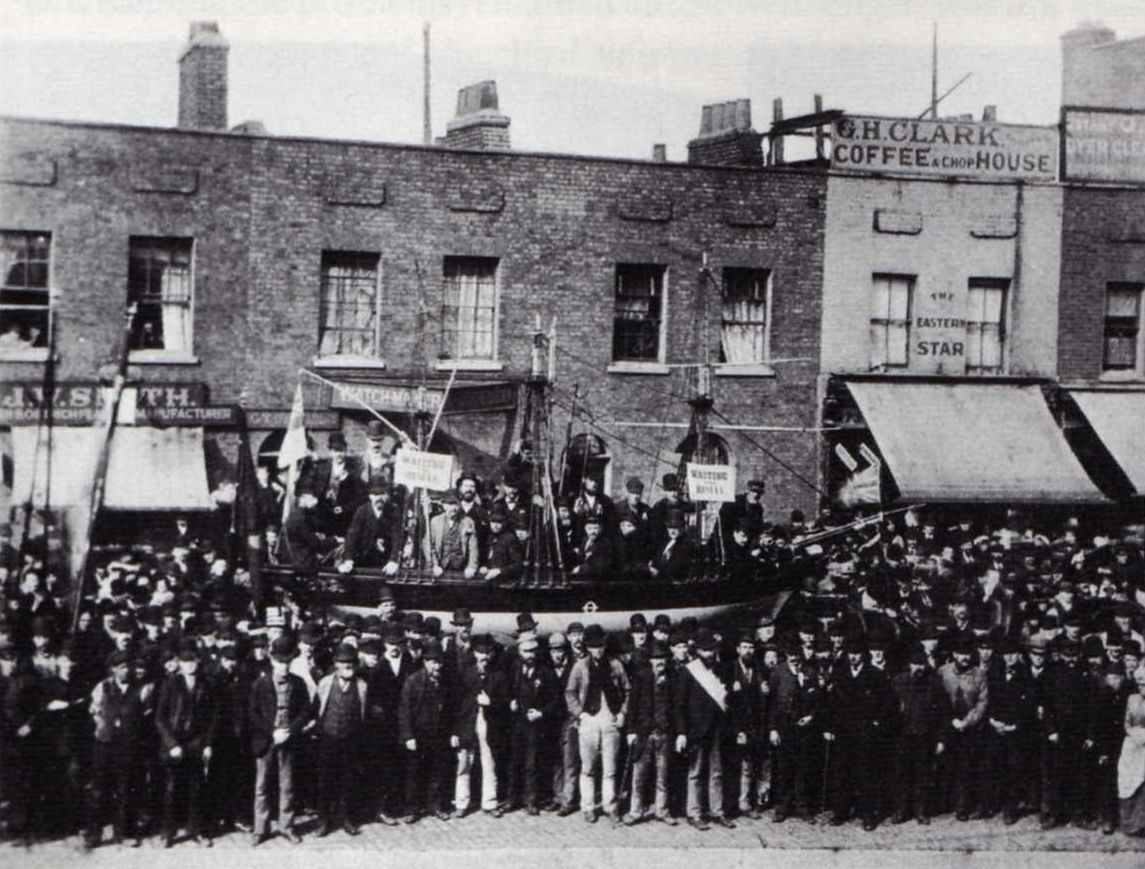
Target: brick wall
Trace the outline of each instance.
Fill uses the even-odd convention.
[[[1062,381],[1093,381],[1101,378],[1102,368],[1105,294],[1107,283],[1117,281],[1145,282],[1145,190],[1110,189],[1066,186],[1064,196],[1060,305],[1059,372]]]
[[[185,128],[225,130],[227,126],[228,74],[228,48],[224,45],[192,45],[188,46],[179,63],[179,91],[178,126]]]
[[[56,165],[54,184],[0,184],[4,228],[50,230],[53,234],[53,283],[60,287],[60,378],[87,379],[107,360],[123,319],[129,234],[184,235],[195,238],[195,347],[198,365],[138,365],[132,372],[146,381],[205,380],[213,403],[235,402],[242,395],[250,407],[287,409],[300,369],[311,365],[316,351],[320,262],[322,250],[372,251],[380,254],[384,370],[324,371],[325,375],[400,381],[448,377],[433,369],[439,344],[442,258],[448,255],[496,256],[500,259],[499,372],[465,375],[485,379],[522,376],[529,366],[530,332],[539,313],[546,326],[557,317],[560,388],[580,387],[612,455],[614,493],[631,473],[651,482],[657,451],[674,449],[686,431],[622,427],[627,420],[688,421],[684,374],[610,374],[614,271],[618,261],[662,264],[668,272],[667,363],[695,361],[718,346],[720,306],[715,289],[700,276],[703,253],[717,278],[726,266],[767,267],[773,274],[772,356],[818,358],[825,175],[787,170],[765,172],[655,163],[112,127],[0,120],[0,149],[13,160],[26,153]],[[816,364],[803,362],[780,366],[774,377],[716,377],[715,396],[719,413],[738,425],[813,428],[816,416]],[[777,511],[814,508],[816,493],[796,478],[818,479],[814,432],[722,432],[744,476],[762,473],[771,480],[769,500]],[[40,365],[0,362],[0,378],[37,379]],[[460,433],[467,426],[492,443],[497,423],[453,418],[447,423]],[[342,417],[351,442],[359,442],[365,417],[349,412]],[[769,449],[779,463],[747,440]]]

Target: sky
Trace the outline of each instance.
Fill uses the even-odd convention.
[[[192,20],[216,20],[229,43],[229,123],[258,119],[274,134],[395,142],[422,141],[422,25],[431,23],[433,131],[440,136],[454,114],[459,87],[494,78],[515,149],[648,159],[654,143],[666,143],[670,160],[685,160],[687,142],[698,134],[703,104],[750,97],[755,129],[768,128],[774,99],[781,98],[787,117],[812,111],[814,93],[822,94],[825,107],[860,113],[917,116],[930,104],[931,25],[938,23],[939,93],[969,73],[970,78],[941,103],[941,114],[981,113],[986,104],[996,104],[1001,121],[1055,124],[1060,102],[1060,35],[1084,20],[1100,20],[1123,37],[1145,36],[1145,0],[724,0],[563,0],[514,0],[416,3],[405,0],[197,0],[0,0],[0,114],[156,126],[174,126],[177,112],[177,60]]]

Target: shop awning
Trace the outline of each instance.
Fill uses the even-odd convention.
[[[1039,387],[1013,384],[847,382],[904,500],[947,502],[1095,503],[1107,501],[1089,478],[1054,421]]]
[[[112,439],[104,501],[105,508],[123,510],[186,510],[209,509],[212,505],[207,484],[202,429],[193,427],[158,428],[122,426],[115,429]],[[98,450],[98,430],[93,428],[62,427],[52,430],[50,454],[51,501],[54,508],[81,504],[88,498]],[[45,503],[49,465],[49,453],[46,434],[34,427],[12,427],[15,464],[12,504],[25,504],[31,495],[34,506],[41,507]]]
[[[1145,392],[1131,392],[1070,390],[1070,394],[1110,453],[1129,479],[1138,494],[1145,495]]]

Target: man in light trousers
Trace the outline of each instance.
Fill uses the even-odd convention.
[[[621,822],[617,798],[617,771],[621,734],[627,709],[629,682],[623,666],[619,661],[605,655],[605,632],[599,625],[590,625],[585,631],[585,644],[590,654],[573,666],[566,692],[566,700],[570,714],[577,718],[579,732],[581,809],[586,821],[592,823],[597,820],[595,770],[599,758],[601,768],[601,803],[604,813],[618,826]]]

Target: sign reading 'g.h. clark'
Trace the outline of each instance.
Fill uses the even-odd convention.
[[[1057,177],[1058,137],[1054,128],[967,121],[943,121],[848,115],[836,121],[832,136],[831,163],[833,169],[946,177],[959,176],[993,180],[1055,181]]]

